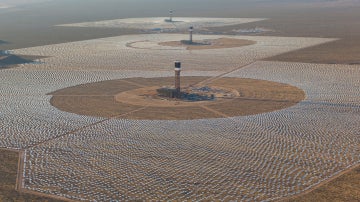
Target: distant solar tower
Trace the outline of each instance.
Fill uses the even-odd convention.
[[[182,97],[181,96],[180,81],[181,64],[181,62],[179,61],[175,61],[175,87],[176,93],[175,97],[178,98]]]
[[[190,38],[189,41],[190,44],[193,43],[193,26],[190,26],[189,29]]]
[[[169,10],[169,14],[170,18],[169,17],[169,22],[172,22],[173,14],[173,10]]]

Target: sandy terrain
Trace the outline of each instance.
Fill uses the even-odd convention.
[[[236,39],[226,38],[220,38],[218,39],[208,40],[198,41],[194,41],[194,44],[188,44],[177,41],[163,42],[162,42],[158,44],[164,46],[181,47],[186,47],[187,50],[196,50],[213,49],[232,48],[250,45],[252,45],[256,43],[255,41]]]
[[[322,63],[329,64],[333,63],[342,64],[348,64],[359,63],[359,59],[358,54],[360,50],[360,28],[358,20],[360,16],[359,8],[359,4],[354,4],[354,6],[344,8],[340,6],[328,7],[325,9],[317,9],[313,3],[310,3],[312,7],[307,8],[306,11],[302,10],[285,11],[276,13],[268,14],[270,16],[268,20],[261,21],[234,26],[211,28],[210,30],[214,32],[221,32],[231,34],[239,34],[236,30],[252,29],[259,27],[266,30],[272,30],[267,32],[252,33],[256,35],[274,36],[303,37],[322,37],[339,38],[341,40],[326,44],[324,44],[290,52],[274,57],[267,59],[273,61],[305,62],[312,63]],[[334,3],[339,4],[339,2],[332,1],[326,3]]]
[[[18,164],[19,158],[19,151],[16,151],[0,149],[0,162],[1,160],[0,169],[0,177],[1,181],[0,186],[0,201],[5,202],[11,201],[24,202],[28,201],[49,202],[57,202],[63,200],[56,200],[49,198],[43,197],[36,195],[26,194],[15,191],[15,187],[17,179]]]
[[[360,178],[360,166],[356,166],[338,174],[335,179],[330,180],[320,184],[311,189],[292,197],[286,198],[283,200],[278,200],[284,202],[297,202],[318,201],[324,202],[329,201],[353,201],[355,202],[360,200],[360,186],[359,182]]]
[[[353,38],[349,39],[343,39],[329,43],[320,45],[310,48],[295,51],[268,58],[265,60],[280,61],[307,62],[311,63],[334,64],[349,64],[351,65],[356,64],[360,64],[360,60],[356,53],[360,51],[359,46],[360,48],[360,38]]]
[[[166,78],[155,78],[138,80],[138,78],[111,81],[107,81],[71,87],[51,93],[52,97],[51,104],[61,110],[82,115],[95,116],[101,116],[106,118],[113,117],[146,120],[172,120],[208,118],[213,118],[250,115],[268,112],[287,108],[296,104],[305,98],[302,90],[288,85],[265,81],[233,78],[222,78],[206,84],[209,86],[214,86],[232,90],[237,92],[238,96],[233,98],[219,98],[214,101],[191,102],[167,100],[156,97],[156,90],[162,85],[171,84],[172,77]],[[182,77],[183,87],[194,84],[207,79],[208,77]],[[201,112],[202,116],[197,115],[194,111]],[[143,114],[143,116],[134,116],[134,114]],[[175,111],[182,112],[177,114],[172,113]],[[155,97],[150,97],[150,95],[155,95]],[[152,86],[155,84],[159,86]]]
[[[257,61],[270,56],[327,42],[333,39],[245,36],[237,36],[232,38],[257,41],[256,44],[236,48],[188,51],[183,48],[159,46],[159,42],[181,40],[188,35],[138,35],[117,37],[15,50],[16,53],[53,56],[41,59],[42,64],[26,64],[16,68],[1,70],[0,78],[2,82],[0,89],[1,114],[0,119],[0,147],[25,150],[24,189],[74,199],[106,201],[115,200],[171,200],[246,200],[251,201],[272,200],[301,193],[360,162],[358,150],[359,141],[360,65],[339,65]],[[248,116],[204,119],[204,111],[193,109],[194,114],[198,114],[199,120],[129,120],[156,113],[157,109],[149,108],[146,114],[135,110],[131,114],[125,113],[124,118],[108,118],[80,115],[59,110],[50,105],[51,96],[47,93],[73,86],[97,82],[135,78],[143,79],[173,76],[173,62],[176,58],[184,61],[184,76],[217,76],[263,80],[288,84],[304,90],[306,98],[296,105],[285,109]],[[134,44],[144,49],[126,47],[128,43],[149,40],[149,43]],[[236,106],[226,106],[230,108],[221,112],[229,114]],[[181,114],[181,110],[173,110],[174,115]],[[114,82],[113,91],[119,87]],[[218,39],[223,36],[210,36]],[[208,39],[208,35],[201,38]]]

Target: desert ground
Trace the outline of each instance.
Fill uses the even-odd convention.
[[[294,196],[309,191],[345,171],[359,164],[359,140],[360,66],[356,64],[322,64],[318,61],[290,61],[293,59],[275,59],[290,54],[302,55],[298,51],[324,46],[341,41],[341,37],[275,36],[223,35],[195,35],[196,40],[217,40],[226,39],[252,42],[244,45],[198,49],[175,45],[174,41],[186,40],[189,36],[182,34],[146,34],[128,35],[24,48],[12,50],[14,54],[42,56],[38,63],[22,64],[14,68],[1,70],[1,114],[0,147],[22,151],[16,186],[24,191],[71,200],[99,201],[164,200],[200,200],[271,201]],[[205,106],[206,110],[201,111],[193,107],[186,112],[176,109],[166,118],[157,117],[160,108],[145,106],[134,106],[113,98],[119,93],[148,86],[157,86],[172,80],[174,59],[184,62],[182,74],[189,83],[206,83],[231,86],[229,80],[240,87],[236,90],[252,101],[276,100],[289,101],[293,104],[275,108],[268,108],[262,104],[252,109],[243,102],[223,105]],[[77,102],[86,102],[91,107],[84,109],[69,110]],[[124,26],[124,18],[118,23],[113,20],[105,25]],[[239,81],[259,81],[240,85]],[[262,107],[268,109],[261,112],[253,112]],[[252,113],[235,113],[246,109]],[[267,22],[255,20],[249,24]],[[120,106],[116,112],[112,105]],[[265,93],[259,89],[269,89]],[[224,29],[219,26],[211,29]],[[100,100],[105,104],[96,104]]]
[[[209,40],[221,42],[219,46],[202,48],[182,46],[175,41],[186,40],[188,36],[170,30],[168,34],[160,34],[151,26],[146,29],[135,27],[120,28],[108,26],[104,27],[79,27],[79,21],[69,26],[50,26],[40,32],[38,25],[25,31],[13,25],[18,33],[26,33],[26,37],[1,30],[0,38],[1,49],[13,49],[15,55],[31,55],[36,63],[14,65],[0,71],[1,82],[0,91],[0,162],[0,179],[7,179],[0,182],[0,201],[25,201],[29,200],[60,201],[84,200],[89,201],[175,200],[298,201],[360,201],[359,166],[359,138],[360,68],[359,64],[360,30],[357,7],[316,9],[310,7],[306,9],[288,9],[277,12],[270,10],[228,10],[223,14],[217,12],[198,15],[222,17],[256,17],[244,24],[229,24],[212,27],[200,26],[204,30],[194,35],[195,40]],[[124,89],[136,89],[170,82],[173,75],[173,60],[181,60],[184,66],[182,72],[184,79],[193,77],[204,78],[203,82],[219,78],[225,81],[241,79],[267,82],[300,90],[296,95],[291,91],[279,92],[287,95],[283,99],[302,94],[293,104],[278,108],[270,103],[262,104],[258,97],[279,95],[277,91],[250,95],[247,90],[257,88],[253,83],[246,83],[246,87],[238,90],[257,100],[249,106],[245,103],[201,108],[189,108],[185,114],[178,111],[164,115],[164,110],[117,101],[114,96]],[[254,43],[229,46],[223,43],[224,38],[233,41],[250,41]],[[125,22],[116,18],[110,17],[111,21],[118,25]],[[97,23],[84,19],[80,22],[101,25],[104,21]],[[83,109],[75,106],[80,103],[87,108]]]
[[[168,99],[167,100],[157,96],[156,90],[173,82],[174,77],[163,77],[161,78],[152,78],[148,79],[138,78],[106,81],[72,87],[60,90],[49,94],[52,95],[51,104],[61,110],[82,115],[95,116],[99,116],[107,118],[119,116],[123,119],[156,120],[185,120],[205,118],[214,118],[240,116],[258,114],[278,110],[292,106],[304,99],[304,92],[298,88],[288,85],[273,82],[249,79],[227,78],[220,78],[207,83],[206,86],[213,86],[235,92],[236,96],[227,98],[219,98],[213,101],[191,102],[178,100]],[[213,77],[182,77],[183,87],[195,84]],[[105,106],[100,108],[97,106]]]
[[[265,60],[308,63],[331,64],[359,64],[359,58],[360,28],[359,23],[359,6],[345,7],[338,6],[317,8],[316,6],[312,5],[305,10],[301,9],[284,9],[284,11],[279,11],[271,13],[264,12],[268,18],[267,20],[259,21],[241,25],[216,28],[210,28],[211,31],[218,32],[225,32],[229,34],[241,34],[241,30],[260,28],[267,31],[252,34],[259,35],[271,36],[304,37],[316,37],[339,38],[340,40],[333,42],[305,48],[268,58]]]
[[[233,39],[227,38],[218,38],[220,39],[206,40],[198,41],[194,41],[190,44],[185,43],[189,40],[179,41],[174,41],[159,43],[161,45],[165,46],[182,47],[186,47],[187,50],[191,50],[212,49],[231,48],[245,46],[255,44],[256,42],[248,40]]]
[[[52,197],[48,198],[40,195],[42,194],[37,194],[33,195],[28,193],[20,192],[14,189],[15,185],[17,184],[19,156],[19,151],[14,150],[0,149],[0,159],[2,163],[0,165],[0,177],[1,181],[0,186],[0,201],[8,202],[9,201],[16,201],[23,202],[27,201],[54,202],[65,201],[63,200],[57,200]]]

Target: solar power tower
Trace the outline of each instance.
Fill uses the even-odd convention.
[[[172,22],[173,14],[173,10],[169,10],[169,14],[170,18],[169,17],[169,22]]]
[[[176,98],[180,98],[181,96],[180,81],[181,64],[181,62],[179,61],[175,61],[175,90],[176,94],[175,96]]]
[[[190,38],[189,39],[189,43],[192,44],[193,42],[193,33],[194,29],[193,26],[190,26],[189,29]]]

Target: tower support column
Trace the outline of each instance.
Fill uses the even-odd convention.
[[[170,18],[169,17],[169,22],[172,22],[173,14],[173,10],[169,10],[169,14]]]
[[[193,42],[193,32],[194,30],[192,25],[190,28],[189,26],[189,36],[190,34],[189,43],[192,44]]]
[[[181,64],[181,62],[177,61],[175,61],[175,88],[176,93],[175,97],[178,98],[182,97],[181,96],[181,92],[180,85],[181,85],[180,80]]]

